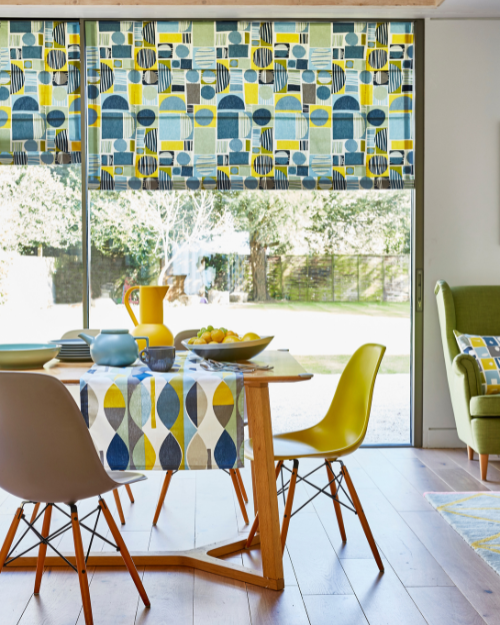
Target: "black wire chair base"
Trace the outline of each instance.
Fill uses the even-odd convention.
[[[296,485],[302,481],[318,491],[297,509],[290,514],[290,518],[292,517],[305,507],[321,494],[323,494],[355,514],[358,515],[353,502],[350,496],[343,486],[344,476],[342,469],[345,464],[340,460],[336,460],[329,462],[338,462],[340,465],[340,470],[337,476],[329,464],[326,460],[304,476],[297,475]],[[307,479],[310,476],[323,467],[331,468],[334,478],[326,484],[325,488],[321,488]],[[284,483],[283,474],[283,469],[292,474],[293,470],[288,467],[283,463],[281,470],[281,487],[278,491],[278,496],[282,494],[285,503],[285,494],[289,489],[291,479]],[[341,490],[351,505],[348,505],[339,499],[338,494]],[[330,492],[325,491],[330,488],[333,483],[336,487],[336,494],[335,496]],[[299,462],[296,458],[294,461],[294,469],[298,469]]]
[[[69,530],[72,526],[71,516],[66,511],[56,504],[46,504],[44,508],[39,513],[32,523],[27,520],[24,514],[24,506],[36,502],[24,501],[21,506],[22,512],[21,520],[28,526],[22,535],[11,549],[4,565],[5,567],[16,560],[43,544],[49,547],[77,573],[76,567],[62,554],[57,549],[51,542]],[[45,512],[49,505],[55,508],[71,520],[70,521],[46,537],[42,536],[35,526],[35,524]],[[120,547],[97,532],[97,526],[102,511],[100,505],[97,508],[86,515],[79,520],[79,525],[86,530],[92,535],[84,562],[87,563],[93,542],[96,536],[120,552]],[[13,557],[12,555],[30,531],[31,530],[37,537],[39,541],[27,549]],[[83,521],[97,513],[93,528],[86,525]]]

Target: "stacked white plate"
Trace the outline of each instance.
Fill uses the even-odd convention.
[[[90,354],[90,346],[83,340],[78,338],[76,339],[59,339],[51,341],[54,343],[61,346],[61,348],[57,357],[60,361],[68,362],[87,361],[92,360]]]

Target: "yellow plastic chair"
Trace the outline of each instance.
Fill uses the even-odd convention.
[[[381,362],[386,350],[385,346],[374,344],[367,344],[360,347],[350,359],[341,376],[331,405],[326,415],[317,425],[304,429],[273,436],[274,450],[274,458],[277,462],[276,471],[276,480],[284,468],[291,473],[290,479],[277,494],[280,495],[288,489],[281,531],[281,543],[284,551],[292,510],[293,502],[297,481],[303,480],[318,491],[307,503],[322,493],[332,498],[342,540],[346,542],[346,537],[341,508],[342,505],[358,515],[372,552],[380,571],[385,570],[361,504],[347,468],[340,458],[354,452],[362,443],[366,435],[371,409],[374,385]],[[323,463],[304,477],[298,476],[299,458],[316,458],[324,460],[329,483],[322,489],[305,479],[321,467]],[[248,549],[251,545],[259,524],[257,513],[246,544]],[[253,461],[253,453],[252,440],[246,440],[245,445],[245,457]],[[332,462],[338,462],[340,466],[339,474],[335,474],[332,467]],[[293,470],[288,469],[283,463],[289,460],[293,461]],[[344,494],[350,505],[339,500],[340,491]],[[343,482],[346,484],[349,494],[345,490]],[[331,495],[324,491],[329,487]]]

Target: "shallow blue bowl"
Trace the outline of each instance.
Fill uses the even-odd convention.
[[[56,357],[62,347],[53,343],[37,344],[39,343],[18,343],[16,344],[0,344],[0,369],[5,369],[10,370],[42,368],[44,364]]]

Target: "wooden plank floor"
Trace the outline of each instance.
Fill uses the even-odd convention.
[[[477,625],[482,623],[500,625],[500,578],[430,506],[422,495],[428,491],[500,490],[500,463],[490,463],[487,483],[480,483],[478,461],[468,461],[465,450],[424,450],[403,448],[395,449],[362,449],[346,460],[387,569],[380,575],[355,515],[344,511],[348,543],[341,543],[332,502],[321,496],[292,519],[284,560],[286,590],[277,593],[187,568],[148,568],[140,570],[153,607],[145,610],[125,569],[89,569],[90,588],[96,625],[313,625]],[[128,524],[121,529],[131,550],[185,549],[245,534],[248,528],[244,524],[229,477],[223,472],[182,472],[174,476],[157,528],[150,527],[163,475],[149,472],[147,482],[133,486],[136,503],[131,505],[124,490],[120,495]],[[33,596],[34,570],[5,570],[0,576],[0,624],[5,625],[84,625],[77,576],[67,568],[47,568],[43,576],[41,595]],[[0,534],[3,539],[17,504],[16,499],[0,491]],[[258,549],[231,556],[234,561],[255,568],[261,567]],[[298,505],[314,493],[311,487],[302,483],[297,486],[296,501]],[[71,536],[67,533],[59,539],[59,549],[71,551]],[[322,469],[310,479],[323,486],[327,475]],[[252,492],[247,468],[243,474],[249,496]],[[54,528],[65,521],[60,513],[54,515]],[[101,539],[94,544],[95,551],[106,549]],[[82,502],[81,512],[91,510],[91,502]],[[308,461],[301,468],[301,474],[315,465]],[[107,501],[115,514],[113,498],[108,495]]]

